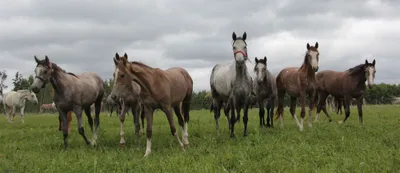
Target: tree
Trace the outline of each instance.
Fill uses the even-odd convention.
[[[12,81],[13,81],[14,88],[13,91],[15,91],[29,88],[30,86],[30,81],[29,83],[28,79],[23,78],[22,74],[21,74],[18,72],[16,72],[15,77]]]
[[[7,78],[7,74],[5,70],[1,71],[0,72],[0,95],[4,94],[3,93],[3,90],[9,88],[7,87],[9,86],[5,85],[5,82]]]

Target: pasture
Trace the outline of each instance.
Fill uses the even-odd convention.
[[[274,120],[274,129],[265,128],[260,130],[259,125],[258,109],[249,109],[248,137],[243,137],[243,120],[235,125],[236,140],[230,139],[227,121],[222,113],[220,120],[220,134],[216,135],[215,124],[213,114],[206,110],[198,111],[191,111],[189,126],[189,146],[185,152],[181,151],[176,139],[172,137],[166,117],[160,110],[155,112],[153,124],[152,151],[148,158],[143,158],[145,150],[145,136],[141,134],[140,148],[136,147],[134,139],[134,128],[132,114],[125,119],[125,148],[119,148],[119,120],[116,116],[108,117],[106,113],[101,113],[98,143],[97,147],[87,146],[77,130],[76,116],[73,115],[71,134],[69,136],[69,147],[67,152],[63,151],[62,133],[58,131],[58,117],[54,114],[25,114],[25,124],[21,124],[19,114],[17,114],[13,124],[6,123],[3,113],[0,119],[0,171],[25,172],[38,172],[42,173],[53,172],[400,172],[400,106],[386,105],[384,106],[364,106],[364,125],[359,125],[357,110],[353,107],[349,118],[344,125],[337,124],[337,120],[342,120],[344,115],[331,114],[335,123],[328,123],[326,116],[322,113],[318,123],[313,123],[311,130],[306,124],[303,132],[300,132],[286,107],[284,113],[285,129],[280,129],[278,120]],[[86,116],[83,116],[86,135],[91,136]],[[175,124],[178,128],[177,119],[174,115]]]

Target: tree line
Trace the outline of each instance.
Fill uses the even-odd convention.
[[[382,84],[377,84],[371,89],[367,88],[365,95],[366,104],[391,104],[394,98],[400,96],[400,85],[393,84],[389,84],[381,83]],[[39,104],[37,105],[27,102],[25,112],[30,112],[35,113],[39,112],[40,106],[44,103],[52,103],[52,88],[51,84],[47,84],[40,92],[36,94]],[[204,90],[202,91],[194,92],[192,98],[191,109],[197,110],[201,109],[205,109],[209,110],[212,99],[210,91]],[[23,75],[18,72],[17,71],[12,80],[13,86],[12,90],[15,91],[23,89],[28,89],[32,83],[35,78],[31,75],[25,78]],[[111,92],[113,85],[113,79],[105,79],[104,82],[105,93],[104,100],[105,101],[107,97]],[[8,87],[4,83],[8,76],[6,71],[0,71],[0,94],[2,94],[4,89]],[[284,106],[289,106],[289,98],[286,94],[284,101]],[[3,106],[0,106],[0,112],[4,114]],[[104,104],[105,111],[108,109],[108,105]],[[258,107],[256,105],[252,107]],[[19,112],[19,110],[16,111]]]

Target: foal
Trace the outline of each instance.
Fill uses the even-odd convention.
[[[281,126],[283,128],[283,107],[284,97],[285,93],[288,93],[290,97],[290,112],[301,132],[303,130],[303,126],[305,114],[306,95],[308,96],[310,101],[309,108],[309,113],[308,126],[312,127],[311,120],[312,113],[311,111],[314,105],[314,99],[316,84],[315,74],[318,70],[319,55],[318,46],[319,46],[317,41],[314,46],[310,46],[307,42],[307,50],[305,54],[303,63],[300,68],[296,67],[288,67],[281,70],[276,79],[277,88],[278,92],[278,104],[276,120],[280,116]],[[298,121],[295,110],[296,106],[296,102],[298,97],[300,97],[301,115],[301,122]]]
[[[276,82],[275,76],[272,75],[267,68],[267,57],[263,57],[265,58],[260,60],[255,57],[255,62],[256,64],[254,68],[254,72],[256,73],[256,79],[253,81],[256,98],[259,108],[260,127],[266,126],[267,127],[273,127],[273,110],[274,110],[277,93]],[[267,123],[265,126],[265,121],[264,117],[265,113],[264,108],[264,103],[266,99],[267,101],[266,107],[267,111]]]

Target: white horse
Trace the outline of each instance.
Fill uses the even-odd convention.
[[[235,61],[227,64],[218,64],[213,67],[212,72],[210,78],[210,82],[211,92],[213,99],[212,107],[214,110],[214,116],[216,123],[216,127],[217,133],[219,130],[219,124],[220,110],[223,104],[227,105],[230,101],[233,90],[236,86],[235,81],[237,75],[241,76],[246,80],[254,76],[254,73],[249,73],[252,68],[247,68],[248,65],[244,62],[249,59],[247,57],[247,45],[245,41],[247,37],[247,35],[245,31],[241,38],[236,36],[234,31],[232,35],[233,42],[232,44]],[[231,132],[231,137],[234,137],[233,129],[233,125],[236,120],[240,118],[238,113],[238,118],[234,117],[228,117],[229,110],[233,111],[235,110],[231,109],[233,105],[228,104],[228,112],[225,112]],[[242,70],[239,72],[244,74],[238,74],[236,66],[240,65]],[[252,87],[250,82],[250,88],[242,88],[251,91]],[[248,98],[246,94],[247,100]],[[247,122],[244,123],[247,124]]]
[[[26,100],[27,100],[35,104],[39,103],[38,102],[36,95],[32,91],[26,90],[20,90],[16,91],[11,91],[7,93],[4,94],[2,101],[3,101],[3,105],[7,120],[10,123],[12,123],[15,116],[15,112],[16,108],[20,108],[21,118],[21,122],[24,123],[24,112]],[[10,109],[8,114],[7,111],[7,107]]]

